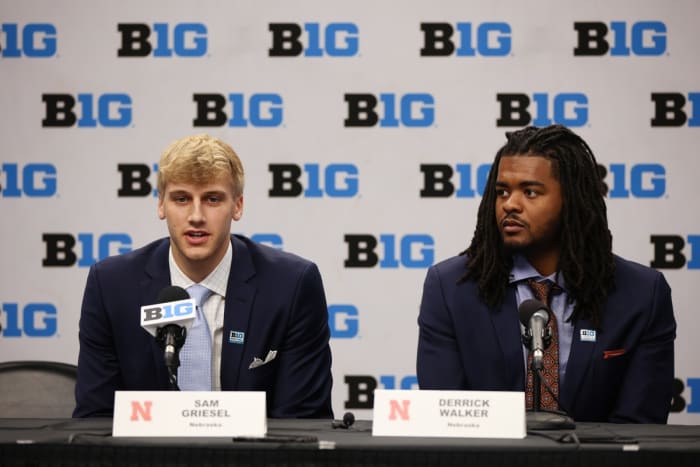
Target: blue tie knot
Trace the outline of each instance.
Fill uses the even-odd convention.
[[[204,286],[200,284],[195,284],[187,288],[187,292],[189,293],[190,297],[194,299],[197,306],[201,308],[203,304],[213,292],[213,291]]]

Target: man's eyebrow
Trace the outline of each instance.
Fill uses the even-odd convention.
[[[526,180],[518,183],[517,182],[517,186],[523,187],[532,186],[542,186],[546,185],[543,182],[535,180]],[[505,182],[501,181],[496,181],[496,186],[507,186],[509,185]]]

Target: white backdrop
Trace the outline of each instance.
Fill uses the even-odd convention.
[[[174,139],[193,133],[208,133],[230,142],[243,161],[247,178],[244,215],[234,231],[262,239],[317,262],[322,273],[331,312],[335,413],[353,410],[359,418],[371,417],[370,387],[411,387],[414,380],[418,306],[426,267],[461,251],[471,240],[480,196],[475,193],[478,167],[490,163],[506,132],[528,124],[565,123],[587,140],[607,172],[609,215],[616,253],[662,270],[671,284],[678,326],[676,373],[678,386],[671,423],[700,422],[700,363],[696,357],[700,322],[694,310],[700,264],[700,220],[696,210],[700,113],[699,4],[695,0],[591,2],[563,1],[303,1],[18,1],[0,0],[0,217],[2,224],[0,295],[0,360],[41,359],[77,362],[77,326],[87,267],[101,257],[136,248],[168,233],[156,214],[156,201],[148,186],[155,185],[154,166],[162,150]],[[447,193],[447,187],[420,171],[424,164],[452,167],[455,194],[423,197],[420,192]],[[276,164],[296,164],[303,173],[295,183],[274,174]],[[197,109],[203,94],[218,95],[226,104],[217,112],[211,99],[205,112]],[[369,254],[348,234],[374,237],[379,245]],[[150,174],[136,181],[124,164],[142,167]],[[506,95],[531,104],[519,108]]]

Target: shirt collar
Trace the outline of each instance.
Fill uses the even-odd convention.
[[[542,281],[546,279],[556,283],[565,291],[567,290],[563,275],[564,274],[557,274],[556,272],[548,276],[543,276],[529,263],[525,257],[519,254],[515,254],[513,257],[513,266],[510,273],[509,280],[509,284],[518,283],[530,279],[534,279],[538,281]]]
[[[212,272],[204,279],[199,283],[215,293],[225,298],[229,275],[231,267],[232,253],[232,247],[229,241],[228,247],[224,256],[220,262]],[[185,275],[175,262],[172,251],[172,244],[169,250],[169,264],[170,268],[171,284],[186,289],[195,283]]]

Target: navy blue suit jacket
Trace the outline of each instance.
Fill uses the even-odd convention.
[[[268,418],[332,418],[331,397],[332,378],[327,307],[321,276],[315,264],[294,255],[255,243],[244,237],[232,235],[233,257],[226,294],[221,355],[221,390],[266,391]],[[170,284],[168,256],[170,242],[166,237],[127,254],[108,258],[92,266],[86,284],[80,321],[80,348],[74,417],[113,415],[114,390],[167,390],[169,386],[162,350],[151,335],[140,326],[140,306],[157,303],[159,292]],[[254,357],[265,358],[269,350],[277,350],[277,357],[269,363],[253,369],[248,368]],[[229,343],[229,331],[245,332],[244,344]]]
[[[602,314],[602,329],[597,332],[595,342],[581,340],[581,330],[596,329],[588,320],[579,320],[576,324],[564,383],[560,390],[561,406],[577,421],[666,423],[671,404],[674,373],[674,344],[676,325],[673,313],[670,288],[661,273],[647,267],[616,257],[616,286],[605,302]],[[477,285],[474,281],[458,282],[466,270],[466,256],[457,256],[430,267],[426,277],[418,322],[420,328],[417,361],[418,382],[421,389],[484,390],[525,391],[525,372],[524,357],[514,284],[509,286],[502,307],[490,310],[478,297]]]

